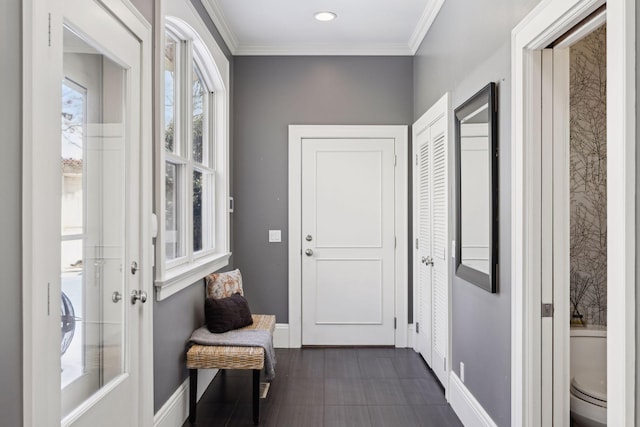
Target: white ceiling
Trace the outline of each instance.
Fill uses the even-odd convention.
[[[445,0],[202,0],[205,7],[234,55],[414,55]],[[330,22],[319,22],[314,19],[314,14],[319,11],[330,11],[337,14],[338,18]]]

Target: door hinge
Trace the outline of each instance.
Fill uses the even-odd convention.
[[[394,166],[397,166],[397,155],[394,155]]]
[[[445,357],[443,360],[443,369],[446,373],[447,368],[446,359]]]
[[[418,165],[419,163],[419,158],[417,153],[415,156],[415,164]]]
[[[51,13],[49,13],[48,16],[48,46],[51,47]]]
[[[554,307],[552,303],[543,303],[542,306],[542,317],[553,317],[554,309]]]
[[[419,333],[420,328],[419,327],[420,323],[419,325],[419,322],[416,322],[416,326],[415,330],[416,328],[416,333]]]
[[[419,240],[417,237],[415,240],[415,248],[418,249],[419,249]]]
[[[394,248],[397,249],[397,238],[398,237],[394,236]]]
[[[394,317],[394,329],[397,329],[397,319],[398,318]]]

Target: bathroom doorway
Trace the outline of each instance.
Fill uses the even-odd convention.
[[[607,414],[606,371],[607,281],[607,180],[606,13],[604,5],[558,38],[541,56],[542,77],[541,86],[542,95],[541,186],[541,272],[542,318],[541,322],[542,374],[542,425],[568,425],[584,427],[600,427],[606,425]]]
[[[569,73],[571,40],[562,37],[589,18],[606,3],[601,0],[568,0],[564,2],[542,2],[512,32],[513,97],[512,114],[512,260],[512,425],[570,425],[570,323],[571,319],[570,298],[570,136]],[[636,159],[635,118],[635,27],[630,18],[635,16],[636,5],[634,0],[607,3],[606,18],[607,27],[606,42],[607,82],[606,93],[606,200],[607,212],[606,305],[616,308],[605,313],[608,332],[606,340],[607,425],[633,425],[635,417],[636,341],[635,337]]]

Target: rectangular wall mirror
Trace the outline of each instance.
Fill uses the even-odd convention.
[[[455,110],[456,206],[456,245],[455,264],[457,276],[492,293],[497,292],[498,244],[498,170],[496,86],[493,81]]]

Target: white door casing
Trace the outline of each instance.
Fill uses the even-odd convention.
[[[126,246],[122,246],[120,268],[104,268],[105,281],[111,273],[124,278],[123,299],[119,304],[124,310],[123,318],[105,318],[108,323],[127,321],[123,354],[110,360],[122,362],[115,377],[62,421],[62,425],[151,425],[153,415],[151,306],[131,306],[126,294],[133,289],[150,292],[151,276],[150,229],[146,220],[151,214],[150,184],[151,122],[151,27],[130,3],[119,0],[92,2],[62,0],[48,3],[24,1],[24,75],[23,238],[24,396],[24,426],[60,425],[61,421],[60,342],[60,170],[60,95],[63,69],[63,23],[124,70],[121,85],[125,90],[123,125],[88,127],[88,141],[125,140],[123,149],[95,156],[94,166],[118,157],[128,164],[122,171],[112,170],[111,177],[126,175],[127,182],[106,180],[95,184],[105,196],[117,188],[124,190],[123,203],[128,207],[120,222],[126,229]],[[136,275],[128,274],[128,264],[135,260],[140,268]],[[111,241],[104,240],[98,249],[104,253],[111,251]],[[104,224],[101,234],[108,235],[113,232],[113,222]],[[101,308],[108,317],[111,306]],[[103,334],[105,346],[111,344]],[[106,73],[103,77],[106,85],[109,78]]]
[[[603,4],[603,0],[569,0],[560,2],[542,2],[512,31],[512,69],[513,73],[512,132],[513,149],[512,154],[512,276],[512,425],[541,426],[542,360],[539,352],[541,336],[540,322],[542,297],[541,284],[542,265],[540,240],[542,215],[540,205],[542,186],[541,175],[541,141],[542,83],[541,50],[577,24]],[[635,99],[635,0],[607,2],[607,232],[607,260],[608,306],[617,308],[607,313],[607,411],[608,425],[633,425],[635,421],[635,289]]]
[[[315,139],[305,138],[302,142],[302,230],[303,234],[302,283],[302,316],[303,322],[302,345],[394,345],[394,306],[395,246],[394,195],[395,141],[391,139],[369,139],[357,138]]]
[[[448,373],[450,369],[447,359],[450,352],[451,339],[449,331],[450,319],[450,258],[448,252],[449,232],[448,209],[449,205],[448,162],[449,96],[445,93],[413,126],[413,150],[414,154],[413,173],[413,233],[415,240],[413,260],[414,296],[414,322],[419,323],[420,327],[416,334],[416,347],[436,374],[443,386],[448,390]]]
[[[296,348],[302,346],[302,272],[303,252],[303,243],[306,242],[302,229],[302,141],[306,139],[352,139],[356,138],[375,139],[393,139],[395,148],[396,165],[393,171],[394,198],[393,203],[394,233],[396,241],[396,247],[394,251],[394,288],[392,301],[384,301],[393,305],[397,322],[397,327],[394,332],[395,347],[405,347],[407,343],[407,331],[408,327],[407,316],[407,235],[405,231],[407,226],[407,144],[408,138],[406,126],[337,126],[289,125],[289,309],[289,347]]]

